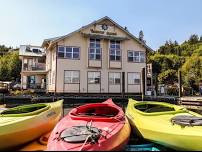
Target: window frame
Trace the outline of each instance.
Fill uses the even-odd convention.
[[[94,38],[96,39],[90,38],[89,43],[89,50],[88,54],[89,56],[89,60],[93,60],[100,61],[102,60],[102,52],[101,43],[101,39],[98,39]],[[97,53],[97,49],[101,50],[100,51],[100,53]],[[99,55],[100,59],[97,59],[97,57],[96,59],[97,55]],[[91,44],[94,44],[94,47],[91,47]],[[97,44],[100,44],[98,45],[101,47],[97,47]],[[91,48],[93,51],[93,53],[91,53]],[[91,58],[91,55],[93,55],[93,58]],[[97,40],[99,40],[99,42],[99,43],[96,42],[98,42]],[[90,41],[93,40],[95,41]]]
[[[80,70],[64,70],[64,84],[80,84]],[[71,82],[66,82],[66,81],[65,77],[66,79],[65,73],[67,72],[71,72],[70,76],[71,74],[70,79],[71,77]],[[71,76],[74,76],[73,72],[78,72],[78,82],[73,82],[73,78],[76,78]]]
[[[65,46],[59,45],[61,46],[58,46],[57,52],[57,56],[59,59],[63,59],[76,60],[80,60],[80,47],[76,46]],[[59,52],[62,52],[60,51],[59,50],[60,47],[64,48],[64,53],[63,51],[64,56],[62,57],[59,56]],[[74,50],[75,48],[79,50],[78,53],[78,58],[74,58]],[[71,58],[67,56],[67,48],[71,48]]]
[[[140,51],[128,50],[127,54],[127,58],[128,62],[137,63],[145,63],[146,61],[146,55],[144,51]],[[129,61],[129,54],[130,53],[132,52],[132,56],[130,56],[131,57],[133,58],[133,61]],[[141,61],[142,57],[141,55],[143,52],[144,56],[144,61],[143,62]],[[135,53],[138,53],[138,56],[136,56],[135,57]],[[135,60],[135,58],[137,58],[138,57],[138,61]]]
[[[110,40],[109,43],[109,60],[113,62],[121,62],[122,60],[122,54],[121,45],[121,41],[114,40]],[[117,55],[117,51],[120,51],[120,55]],[[114,60],[111,59],[111,56],[114,56]],[[112,45],[116,46],[113,48],[110,46]],[[121,59],[117,60],[117,58],[118,57]],[[112,44],[112,41],[114,41],[114,44]],[[116,47],[119,45],[119,48]],[[114,51],[114,54],[111,52]],[[118,44],[116,43],[119,42]]]
[[[121,76],[121,72],[109,72],[108,76],[109,75],[108,79],[109,81],[108,80],[109,86],[117,85],[121,85]],[[114,74],[119,74],[120,78],[119,76],[120,82],[120,83],[116,83],[116,78],[118,77],[114,77],[115,75]],[[112,77],[113,80],[112,81],[113,83],[111,85],[110,80],[110,74],[113,74],[113,78]]]
[[[101,72],[99,71],[88,71],[87,74],[87,84],[101,85]],[[89,83],[89,73],[95,73],[93,74],[94,82],[95,82],[95,77],[96,79],[95,74],[96,73],[99,73],[99,83],[93,83]]]
[[[141,73],[139,72],[128,72],[127,75],[127,84],[130,85],[141,85]],[[135,80],[133,76],[133,79],[134,83],[129,83],[129,74],[139,74],[139,83],[135,83]]]

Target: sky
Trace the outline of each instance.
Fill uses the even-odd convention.
[[[148,46],[155,50],[165,43],[166,40],[177,40],[178,43],[182,43],[189,38],[191,34],[195,34],[202,35],[202,0],[128,0],[0,0],[0,45],[11,46],[15,48],[25,44],[37,45],[41,45],[44,39],[65,35],[78,29],[83,26],[88,24],[105,16],[107,16],[125,28],[125,25],[131,33],[137,37],[140,30],[143,30],[145,39]]]

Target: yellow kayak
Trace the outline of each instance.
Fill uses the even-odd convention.
[[[12,108],[7,109],[0,112],[0,150],[8,149],[12,149],[17,146],[19,146],[35,139],[52,130],[56,124],[60,119],[62,115],[63,109],[62,111],[63,105],[63,100],[61,100],[56,102],[50,103],[42,103],[19,106]]]
[[[166,103],[158,102],[138,102],[130,98],[126,110],[126,115],[130,121],[131,125],[137,132],[140,136],[146,139],[165,146],[177,150],[202,150],[202,115],[196,113],[188,110],[180,106],[175,105]]]

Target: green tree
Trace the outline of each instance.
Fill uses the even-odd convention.
[[[161,84],[172,84],[176,83],[178,79],[177,76],[177,71],[172,69],[168,69],[170,70],[167,70],[159,74],[158,79],[158,80],[160,83]]]
[[[184,80],[185,85],[192,87],[195,91],[198,91],[198,85],[199,83],[202,79],[202,56],[194,55],[187,59],[187,60],[183,66],[182,65],[182,69]]]
[[[177,46],[179,46],[177,41],[172,42],[171,40],[167,41],[166,41],[164,45],[160,46],[160,47],[157,51],[158,53],[165,54],[177,54]]]
[[[9,47],[6,47],[5,45],[0,45],[0,56],[2,56],[6,54],[6,52],[7,54],[9,50],[13,48]]]
[[[199,40],[199,38],[197,34],[192,34],[194,35],[191,35],[188,41],[190,44],[194,44],[198,42]]]
[[[19,53],[18,51],[14,51],[14,52],[7,53],[7,54],[1,57],[0,58],[0,80],[3,81],[9,81],[16,80],[16,78],[20,79],[21,66],[21,62],[19,58]]]

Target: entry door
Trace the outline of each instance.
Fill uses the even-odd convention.
[[[27,79],[27,84],[28,88],[34,88],[35,86],[35,76],[28,76]]]

